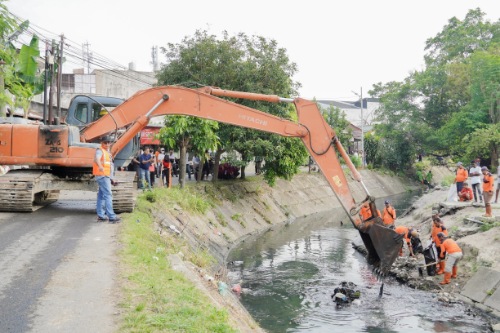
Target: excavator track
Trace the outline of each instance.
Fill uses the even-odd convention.
[[[58,201],[60,190],[66,190],[97,191],[97,183],[92,179],[71,180],[58,177],[50,172],[50,170],[40,170],[23,169],[19,170],[13,170],[0,177],[0,211],[17,212],[32,212],[47,205]],[[136,193],[134,184],[135,172],[117,172],[114,179],[118,181],[118,185],[112,188],[113,196],[113,206],[116,213],[132,212],[135,205],[135,201]]]
[[[56,201],[59,196],[59,190],[45,190],[39,191],[36,189],[40,188],[39,184],[44,181],[44,170],[13,170],[2,176],[0,176],[0,211],[31,212]]]
[[[135,205],[136,193],[136,187],[135,179],[136,173],[132,172],[116,171],[113,179],[119,183],[112,188],[113,200],[113,208],[116,213],[132,212]]]

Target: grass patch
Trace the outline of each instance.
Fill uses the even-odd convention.
[[[481,226],[481,231],[483,231],[484,232],[496,227],[500,226],[500,222],[496,222],[490,223],[487,222],[482,225]]]
[[[218,211],[214,214],[216,214],[216,217],[218,221],[221,226],[226,227],[228,224],[226,220],[224,215],[219,211]]]
[[[160,236],[154,229],[154,222],[151,217],[150,211],[155,208],[145,195],[141,195],[138,199],[137,207],[134,212],[125,217],[120,236],[123,246],[120,254],[122,266],[121,270],[124,299],[120,306],[123,310],[123,320],[119,332],[190,332],[194,333],[205,332],[237,332],[229,324],[227,311],[216,308],[208,298],[180,273],[172,269],[168,260],[168,255],[182,251],[187,259],[202,267],[209,265],[215,260],[205,250],[201,249],[192,250],[180,239],[172,235]],[[208,207],[208,203],[202,204],[198,198],[193,198],[189,191],[181,196],[175,188],[162,191],[158,189],[153,190],[157,201],[154,205],[164,207],[174,203],[173,198],[180,200],[176,204],[189,211],[205,211]]]
[[[455,176],[453,175],[448,175],[444,177],[441,182],[441,186],[446,187],[448,187],[452,185],[455,179]]]

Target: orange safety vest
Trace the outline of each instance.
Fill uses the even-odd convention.
[[[460,252],[462,252],[461,248],[458,245],[455,241],[449,238],[446,238],[441,245],[441,253],[444,258],[444,252],[446,252],[449,254]]]
[[[364,221],[370,219],[372,216],[370,208],[367,206],[362,206],[361,211],[360,209],[360,214],[363,220]]]
[[[491,173],[488,173],[484,175],[483,180],[483,192],[493,192],[494,183],[494,179]]]
[[[102,152],[103,153],[101,157],[101,163],[103,166],[103,171],[100,171],[98,165],[94,160],[93,165],[93,175],[98,176],[111,176],[111,156],[109,152],[101,147],[102,148],[99,148]]]
[[[458,168],[456,172],[456,176],[455,181],[458,182],[464,182],[468,177],[468,171],[464,168]]]
[[[445,226],[443,225],[439,227],[436,227],[433,223],[431,234],[433,240],[437,247],[441,245],[441,241],[440,240],[437,236],[438,233],[441,232],[447,236],[448,236],[448,232]]]
[[[360,214],[364,222],[365,221],[369,219],[372,218],[372,214],[369,205],[368,207],[364,206],[363,205],[360,211]],[[381,214],[379,210],[377,208],[377,213],[380,218],[381,216]]]
[[[383,213],[383,221],[384,225],[391,225],[393,224],[396,217],[396,212],[394,208],[390,206],[388,207],[390,208],[385,207]]]
[[[469,196],[469,199],[466,200],[471,200],[473,199],[473,192],[471,188],[469,187],[464,187],[460,192],[460,197],[460,201],[466,201],[465,197],[468,192]]]
[[[409,232],[409,228],[405,226],[399,226],[394,229],[394,230],[396,233],[404,235],[404,238],[407,244],[411,243],[410,242]]]

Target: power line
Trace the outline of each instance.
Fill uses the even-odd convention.
[[[65,62],[77,65],[81,65],[87,62],[89,66],[92,65],[98,69],[102,69],[106,70],[108,75],[127,80],[130,82],[138,82],[152,87],[151,83],[127,72],[127,67],[92,50],[92,57],[84,58],[81,45],[65,36],[64,46]],[[33,36],[37,36],[42,43],[39,44],[40,53],[45,55],[46,43],[50,49],[52,40],[59,40],[60,36],[31,22],[28,27],[18,38],[18,43],[29,44]],[[25,20],[13,13],[9,12],[19,24]],[[44,56],[40,55],[40,59],[45,60]]]

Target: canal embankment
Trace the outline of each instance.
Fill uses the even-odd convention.
[[[207,249],[216,259],[216,263],[209,268],[199,269],[187,261],[182,260],[183,254],[169,256],[171,265],[184,273],[196,286],[210,297],[216,306],[226,309],[240,332],[260,332],[260,328],[242,306],[234,294],[225,290],[232,286],[224,286],[226,267],[225,258],[234,247],[250,237],[258,237],[258,235],[303,217],[314,218],[314,215],[332,211],[338,212],[339,216],[335,216],[335,220],[339,220],[349,223],[349,218],[342,209],[335,195],[322,175],[316,172],[312,173],[305,172],[295,176],[291,181],[277,180],[275,187],[270,187],[259,177],[251,177],[245,181],[224,182],[214,185],[203,182],[193,185],[198,191],[211,197],[211,201],[217,203],[202,215],[190,213],[177,205],[158,211],[152,211],[160,233],[174,234],[188,242],[192,248]],[[420,187],[412,181],[389,174],[378,173],[370,170],[362,170],[361,173],[369,194],[375,197],[385,197],[410,191],[418,191]],[[366,194],[359,183],[351,179],[350,186],[356,202],[364,199]]]

